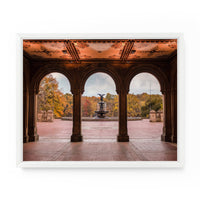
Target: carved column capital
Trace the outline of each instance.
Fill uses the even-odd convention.
[[[129,93],[129,89],[126,89],[125,87],[121,87],[123,88],[116,89],[116,91],[118,95],[123,94],[127,95]]]
[[[39,93],[39,89],[33,88],[34,89],[30,89],[30,95],[37,95]]]
[[[81,94],[82,95],[84,91],[84,89],[77,87],[71,89],[71,93],[74,95]]]
[[[161,90],[162,94],[165,94],[163,95],[168,94],[171,92],[171,91],[172,90],[168,88],[166,89]]]

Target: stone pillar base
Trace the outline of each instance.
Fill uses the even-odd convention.
[[[120,142],[129,142],[129,136],[127,135],[118,135],[117,137],[117,141]]]
[[[177,143],[177,137],[175,136],[173,136],[171,140],[173,143]]]
[[[72,135],[71,138],[71,142],[82,142],[83,138],[82,139],[82,135]]]
[[[166,136],[167,135],[161,135],[161,141],[170,142],[171,142],[171,138]]]
[[[34,136],[29,136],[29,142],[34,142],[39,140],[39,135],[32,135]]]
[[[24,136],[23,139],[23,143],[28,143],[29,141],[29,136]]]

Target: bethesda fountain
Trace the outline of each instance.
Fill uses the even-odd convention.
[[[103,96],[106,94],[98,94],[100,97],[100,102],[98,102],[98,110],[94,112],[97,114],[97,118],[105,118],[106,116],[104,115],[110,111],[106,111],[106,104],[103,100]]]

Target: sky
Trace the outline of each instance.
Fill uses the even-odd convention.
[[[141,73],[137,75],[132,79],[132,80],[130,84],[129,93],[139,94],[144,93],[148,93],[149,95],[151,90],[151,94],[161,94],[160,89],[160,84],[155,76],[152,75],[148,73]]]
[[[83,96],[98,96],[97,94],[99,93],[104,94],[109,93],[113,94],[117,94],[115,84],[112,78],[108,75],[104,73],[96,73],[92,75],[91,75],[86,82],[85,86],[85,90],[83,94]],[[133,78],[131,82],[130,87],[129,93],[133,94],[137,94],[146,93],[150,94],[150,90],[152,94],[161,94],[160,89],[160,85],[157,79],[152,75],[148,73],[140,73]],[[59,89],[64,93],[71,93],[70,90],[70,85],[68,79],[63,75],[59,73],[52,73],[53,77],[58,81],[59,85]]]
[[[71,90],[69,81],[63,74],[59,73],[51,73],[54,78],[58,81],[58,87],[62,93],[63,91],[64,95],[66,93],[71,93],[70,89]]]

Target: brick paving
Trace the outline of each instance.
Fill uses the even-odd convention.
[[[82,124],[82,134],[85,140],[86,139],[105,138],[114,139],[117,137],[118,131],[118,122],[116,121],[83,121]],[[132,121],[128,121],[128,133],[130,138],[149,138],[160,139],[162,132],[163,123],[159,122],[152,123],[147,119],[142,119],[144,120]],[[55,122],[38,122],[37,125],[37,130],[40,137],[55,138],[67,138],[69,139],[72,133],[72,121],[68,121],[57,119],[53,121]]]
[[[82,122],[82,133],[84,138],[84,142],[72,143],[70,141],[72,122],[68,121],[56,120],[52,123],[43,122],[38,123],[38,133],[41,139],[37,142],[24,143],[24,161],[173,161],[177,160],[177,148],[175,144],[168,143],[160,141],[160,137],[162,128],[162,123],[151,123],[147,120],[137,121],[128,121],[128,129],[130,138],[130,142],[116,142],[116,138],[118,129],[118,122]]]

